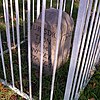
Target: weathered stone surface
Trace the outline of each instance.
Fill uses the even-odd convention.
[[[98,71],[100,68],[100,57],[97,62],[96,60],[95,66]]]
[[[55,53],[56,47],[56,35],[57,29],[58,17],[59,11],[56,9],[52,8],[50,9],[46,9],[45,16],[46,14],[45,18],[45,22],[44,35],[44,46],[43,59],[43,63],[44,73],[48,73],[48,74],[52,73],[53,68],[54,64]],[[69,56],[71,43],[72,34],[70,33],[73,31],[74,23],[72,18],[70,17],[69,16],[66,12],[63,12],[62,15],[61,32],[60,42],[59,47],[58,59],[57,68],[58,68],[66,62]],[[35,66],[35,68],[39,69],[40,61],[40,53],[41,37],[41,18],[42,14],[41,13],[38,19],[35,23],[33,23],[31,35],[32,47],[32,61]]]

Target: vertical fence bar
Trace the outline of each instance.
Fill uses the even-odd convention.
[[[86,73],[86,69],[89,70],[89,69],[85,67],[82,78],[80,85],[80,88],[82,88],[82,84],[84,86],[83,81],[84,83],[84,78]],[[99,28],[99,24],[100,25],[99,23],[97,27],[95,39],[97,40],[97,36]],[[96,51],[96,46],[94,45],[95,46],[94,49],[95,49],[94,52]],[[98,38],[98,40],[99,40],[99,39]],[[94,53],[94,55],[95,55],[95,54]],[[92,60],[93,60],[93,59],[92,58]],[[84,88],[85,87],[83,87],[83,88]]]
[[[57,59],[58,55],[59,45],[61,36],[60,32],[61,34],[61,26],[62,14],[63,0],[60,0],[60,6],[59,10],[58,23],[57,31],[56,36],[56,48],[55,53],[54,66],[53,71],[52,82],[51,89],[50,100],[54,99],[53,98],[54,87],[55,77],[57,64]]]
[[[90,64],[90,66],[88,66],[85,76],[84,81],[85,79],[84,84],[85,87],[85,80],[87,82],[89,78],[90,74],[91,75],[90,71],[94,69],[92,68],[96,66],[94,66],[95,61],[94,63],[95,56],[97,51],[98,45],[100,41],[99,39],[100,39],[99,35],[100,36],[99,34],[96,39],[96,41],[94,45],[95,45],[95,47],[93,51],[92,60]],[[98,34],[100,31],[99,29]]]
[[[72,0],[71,8],[70,15],[71,17],[72,15],[74,3],[74,0]]]
[[[69,100],[72,86],[74,77],[75,70],[77,62],[78,55],[81,42],[81,41],[83,30],[84,25],[85,21],[85,16],[86,18],[85,13],[86,15],[87,1],[89,0],[80,0],[80,3],[78,13],[77,21],[76,26],[74,39],[72,52],[70,64],[69,69],[68,76],[66,84],[65,95],[64,96],[64,100]]]
[[[1,31],[0,33],[0,46],[1,56],[3,68],[4,77],[6,84],[7,82],[7,80],[5,67],[4,59],[3,52],[2,42],[1,37]]]
[[[45,14],[46,4],[46,0],[43,0],[42,3],[42,17],[41,30],[41,52],[40,65],[40,79],[39,92],[39,100],[41,100],[42,96],[42,77],[43,63],[43,50],[44,36],[44,30],[45,18]]]
[[[6,11],[5,4],[5,0],[3,0],[3,8],[4,12],[3,10],[4,14],[4,19],[6,25]],[[7,33],[7,29],[6,27],[6,31]]]
[[[81,82],[80,88],[82,88],[82,86],[84,79],[86,71],[87,68],[85,66],[84,70]],[[99,20],[97,28],[96,33],[97,34],[98,33],[100,22],[100,17]],[[95,36],[95,40],[96,38],[98,36]]]
[[[94,33],[96,33],[95,30],[96,32],[96,28],[99,16],[100,12],[100,5],[99,5],[97,13],[95,20],[95,22],[92,35],[91,40],[90,47],[89,47],[87,59],[88,59],[86,62],[85,66],[87,66],[87,71],[89,70],[88,67],[89,68],[91,63],[91,59],[93,59],[93,51],[95,47],[95,44],[94,44],[98,37],[95,37],[98,35]],[[87,73],[85,76],[85,80],[87,78],[87,74],[89,73],[85,72]],[[99,19],[99,21],[100,21],[100,20]],[[99,23],[99,25],[100,25],[100,24]],[[93,41],[93,39],[94,39],[94,40]]]
[[[23,27],[24,39],[25,41],[25,0],[23,0]]]
[[[82,66],[81,66],[83,69],[85,62],[85,60],[88,48],[90,38],[92,30],[94,20],[95,16],[96,8],[98,0],[95,0],[95,5],[92,17],[90,25],[89,30],[87,41],[84,55],[82,62]],[[78,81],[78,82],[75,95],[77,98],[78,88],[79,90],[80,81]],[[81,74],[80,77],[81,79]],[[86,67],[86,66],[85,65],[85,67]]]
[[[59,0],[57,0],[57,10],[59,6]]]
[[[32,90],[31,77],[31,43],[30,30],[31,29],[30,26],[30,13],[31,7],[30,9],[31,2],[30,4],[31,0],[27,0],[27,2],[28,6],[27,4],[28,9],[27,7],[28,11],[28,59],[29,73],[29,90],[30,100],[32,100]]]
[[[99,38],[100,40],[100,35],[98,35],[97,40],[95,44],[94,52],[93,53],[91,65],[89,66],[86,73],[85,78],[84,80],[86,80],[86,82],[91,78],[91,72],[89,71],[93,70],[94,67],[95,69],[94,63],[96,62],[94,62],[96,54],[98,50],[98,46],[100,41]],[[85,87],[86,85],[86,83],[84,81],[84,85]],[[97,32],[100,33],[100,30]]]
[[[66,0],[64,0],[64,4],[63,11],[65,11],[66,5]]]
[[[52,0],[50,0],[50,8],[52,8]]]
[[[91,12],[93,0],[90,0],[90,2],[88,2],[88,8],[89,6],[87,13],[86,23],[85,26],[84,33],[81,46],[80,51],[80,53],[78,58],[77,71],[76,69],[75,79],[72,92],[71,96],[71,100],[73,98],[75,90],[75,87],[77,83],[75,82],[77,82],[78,74],[79,71],[82,58],[82,55],[85,43],[86,37],[87,33],[86,35],[88,26],[89,23],[89,20]],[[82,67],[81,68],[82,70]]]
[[[83,88],[84,89],[89,82],[92,76],[90,75],[92,74],[89,74],[89,78],[88,79],[86,83],[85,81],[85,84]],[[98,49],[97,49],[100,45],[100,43],[97,43],[95,53],[99,52],[98,51]],[[89,68],[89,71],[95,70],[95,66],[94,69],[92,66],[90,70]],[[99,44],[99,45],[98,46],[98,44]],[[96,56],[95,55],[95,57],[96,57]],[[94,64],[93,65],[94,67]]]
[[[37,0],[37,19],[38,19],[40,12],[40,0]]]
[[[32,14],[33,12],[33,24],[34,22],[34,0],[33,1],[33,7],[32,12],[33,10]]]
[[[8,6],[8,0],[4,0],[6,1],[3,0],[3,8],[5,9],[4,15],[5,17],[6,31],[7,40],[9,52],[10,57],[10,61],[11,71],[12,82],[12,86],[15,87],[14,83],[14,79],[13,66],[12,57],[11,46],[10,33],[9,19],[9,15]],[[6,6],[5,7],[5,5],[6,5]]]
[[[86,49],[88,48],[90,36],[92,31],[93,23],[95,16],[97,4],[98,1],[95,1],[95,5],[93,13],[92,20],[90,25],[92,25],[90,27],[88,39]],[[81,86],[82,86],[83,80],[84,79],[87,68],[87,66],[85,66],[84,72],[82,77],[83,77],[81,84]],[[85,54],[83,58],[83,62],[85,62],[86,54],[87,51],[85,51],[85,53],[83,54]],[[88,63],[87,60],[88,62],[88,58],[86,61],[86,65]],[[92,35],[92,37],[93,37],[93,36]],[[91,43],[91,45],[92,45],[92,44]],[[84,59],[84,57],[85,57],[85,58]],[[81,87],[81,88],[82,88],[82,87]]]
[[[84,48],[86,36],[88,26],[89,22],[89,20],[91,13],[92,6],[93,0],[90,0],[89,4],[90,3],[88,10],[88,12],[86,22],[84,31],[84,35],[82,41],[80,52],[80,55],[79,55],[77,68],[76,75],[73,87],[72,94],[71,98],[72,98],[74,94],[74,90],[76,85],[77,79],[78,74],[80,65],[81,64],[82,54]],[[81,69],[82,69],[82,68],[81,67]]]
[[[13,44],[15,47],[15,38],[14,29],[13,16],[13,11],[12,0],[10,0],[11,10],[11,15],[12,27],[13,39]]]
[[[22,80],[22,76],[21,65],[21,58],[20,45],[20,36],[19,23],[19,11],[18,0],[15,0],[15,4],[16,12],[16,22],[17,34],[17,38],[18,52],[18,56],[19,68],[19,72],[20,80],[20,84],[21,92],[23,92]]]

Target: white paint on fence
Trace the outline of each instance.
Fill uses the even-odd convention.
[[[24,33],[23,37],[24,35],[24,41],[25,39],[25,0],[23,0],[23,35]]]
[[[66,0],[64,0],[64,4],[63,11],[65,11],[66,5]]]
[[[3,54],[5,54],[9,52],[9,49],[7,49],[3,51]],[[16,45],[11,47],[11,50],[16,49],[14,48],[18,47],[17,43]],[[26,41],[24,40],[19,43],[22,44]],[[0,55],[1,55],[1,54],[0,53]]]
[[[80,66],[80,63],[82,58],[82,54],[84,47],[87,33],[89,22],[90,17],[91,13],[92,6],[93,0],[90,0],[89,8],[88,9],[86,22],[84,30],[83,40],[82,41],[80,53],[79,58],[78,65],[76,66]],[[82,67],[81,66],[81,68],[82,68]]]
[[[52,0],[50,0],[50,8],[52,8]]]
[[[5,67],[4,58],[2,45],[1,35],[1,31],[0,34],[0,46],[1,56],[3,68],[4,78],[4,79],[7,84],[7,80]]]
[[[86,44],[85,50],[82,62],[82,64],[81,69],[82,67],[81,72],[83,68],[85,63],[86,55],[88,50],[89,42],[91,36],[92,26],[93,28],[93,23],[95,15],[97,2],[99,0],[96,0],[95,3],[95,5],[93,13],[91,20],[91,21],[90,25],[87,39]],[[80,81],[78,81],[75,95],[76,97],[79,89]],[[79,79],[81,79],[81,76],[79,76]],[[85,65],[85,67],[86,67],[86,66]],[[83,75],[83,74],[82,73],[82,75]]]
[[[70,16],[72,16],[72,13],[74,4],[74,0],[72,0],[71,9]]]
[[[72,52],[71,58],[66,86],[65,91],[64,100],[74,100],[72,99],[78,100],[79,96],[79,93],[82,88],[83,90],[85,85],[86,86],[90,79],[91,78],[90,73],[94,66],[96,61],[100,58],[100,17],[99,19],[100,11],[100,4],[99,0],[95,0],[93,10],[93,12],[91,16],[91,12],[93,4],[93,0],[80,0],[80,4],[79,7],[77,20],[74,37]],[[13,90],[18,94],[27,99],[32,100],[33,100],[32,95],[31,70],[31,42],[30,35],[31,25],[30,27],[31,19],[31,14],[32,16],[32,22],[36,21],[35,20],[35,7],[34,5],[35,1],[33,0],[32,3],[32,7],[31,4],[31,0],[27,0],[27,3],[23,0],[23,29],[24,41],[20,41],[19,13],[19,7],[18,0],[16,0],[15,4],[16,14],[16,19],[17,39],[17,44],[13,47],[11,47],[10,26],[9,17],[8,0],[3,0],[3,4],[4,16],[6,27],[6,34],[7,38],[8,48],[7,50],[3,51],[2,43],[1,32],[0,33],[0,52],[2,63],[3,70],[4,76],[4,82],[1,78],[0,80],[1,82],[9,87]],[[24,43],[25,41],[25,32],[26,28],[25,21],[25,4],[27,4],[27,14],[28,40],[28,64],[29,84],[29,95],[28,95],[23,92],[22,77],[21,61],[21,57],[20,44]],[[57,0],[57,9],[59,8],[58,24],[57,31],[57,37],[55,55],[54,67],[53,71],[52,82],[50,94],[50,100],[53,100],[54,88],[55,79],[57,62],[58,55],[58,51],[60,39],[60,35],[61,29],[60,31],[61,26],[62,14],[62,10],[65,11],[66,7],[66,0]],[[41,33],[41,50],[40,67],[40,71],[39,90],[39,100],[42,100],[42,80],[43,60],[43,52],[44,34],[45,14],[46,4],[46,0],[43,0],[42,3],[42,14]],[[18,56],[19,66],[20,84],[20,88],[22,89],[18,89],[15,87],[14,78],[13,66],[12,57],[12,53],[11,49],[18,47]],[[6,53],[9,52],[10,60],[11,71],[12,85],[8,84],[7,81],[5,65],[4,54]],[[13,39],[13,43],[15,43],[14,29],[13,16],[13,9],[12,0],[10,0],[11,11],[11,15],[12,21],[11,19],[12,27]],[[37,0],[36,3],[37,3],[36,8],[36,16],[38,19],[40,12],[40,0]],[[70,15],[71,16],[72,16],[74,4],[74,0],[72,0]],[[53,0],[50,0],[50,7],[53,7]],[[32,15],[31,12],[31,6],[32,8]],[[98,5],[98,10],[97,8]],[[87,53],[88,51],[88,55]],[[83,54],[84,52],[84,56]],[[82,61],[82,65],[81,63]]]
[[[59,0],[57,0],[57,10],[59,6]]]
[[[41,100],[42,96],[42,77],[43,63],[43,50],[44,36],[44,30],[45,18],[45,14],[46,4],[46,0],[43,0],[42,5],[42,17],[41,30],[41,51],[40,64],[40,81],[39,85],[40,83],[39,88],[39,100]]]
[[[11,89],[16,93],[21,96],[27,100],[29,100],[29,96],[25,93],[23,93],[18,89],[17,88],[12,86],[12,85],[5,82],[4,80],[0,79],[0,82],[3,82],[1,83],[7,86]]]
[[[40,0],[37,0],[37,19],[38,19],[40,12]]]
[[[12,0],[10,0],[11,10],[11,15],[12,27],[13,39],[13,44],[15,47],[15,39],[14,26],[14,21],[13,23],[14,20],[13,15],[13,11]]]
[[[97,14],[95,19],[95,23],[93,29],[91,40],[89,48],[86,62],[85,66],[87,67],[87,71],[90,69],[88,69],[91,65],[90,66],[91,62],[92,64],[91,59],[93,59],[93,53],[95,46],[95,41],[97,41],[99,39],[98,32],[96,32],[97,23],[100,27],[100,20],[98,20],[100,13],[100,4],[97,11]],[[88,73],[86,72],[85,79],[86,81]]]
[[[17,31],[16,29],[17,33],[17,37],[18,51],[18,58],[19,66],[19,70],[20,82],[20,86],[21,92],[23,92],[22,79],[22,75],[21,62],[21,58],[20,45],[20,36],[19,23],[19,11],[18,0],[16,0],[15,4],[16,12],[16,25]]]
[[[57,31],[56,35],[57,39],[56,40],[56,44],[55,57],[54,62],[53,73],[52,80],[51,91],[50,100],[53,100],[53,95],[54,87],[55,77],[57,64],[58,53],[60,40],[61,34],[60,35],[61,31],[61,26],[62,14],[63,0],[60,0],[60,6],[59,10],[58,23]]]
[[[34,0],[33,1],[33,7],[32,12],[33,10],[32,14],[33,12],[33,23],[34,21]]]
[[[77,69],[75,74],[74,84],[73,84],[72,95],[71,95],[71,100],[72,100],[75,92],[75,87],[77,83],[78,73],[79,73],[80,65],[81,64],[81,59],[82,59],[82,52],[83,52],[84,46],[85,45],[85,39],[86,39],[86,32],[84,32],[84,36],[82,40],[81,48],[80,48],[80,52],[79,52],[80,53],[78,59]],[[89,17],[87,17],[87,19],[86,19],[86,24],[84,23],[84,27],[85,27],[85,29],[87,29],[88,21],[87,20],[89,19]],[[87,8],[88,8],[89,5],[89,1],[87,5]],[[86,16],[87,13],[87,9],[85,13],[86,13],[85,16]],[[83,68],[81,67],[81,69]],[[92,2],[90,3],[91,4]],[[80,82],[80,79],[79,79]],[[90,8],[91,9],[91,8]],[[87,24],[87,25],[86,24]],[[85,26],[86,26],[86,27]]]
[[[30,18],[31,20],[30,16],[30,12],[31,8],[30,9],[31,4],[31,0],[27,0],[27,6],[28,12],[27,16],[28,20],[27,18],[28,22],[28,66],[29,70],[28,68],[29,72],[28,75],[29,73],[29,94],[30,100],[32,100],[32,90],[31,77],[31,42],[30,29],[31,29],[30,24]]]
[[[3,7],[5,12],[4,13],[5,19],[6,29],[6,33],[8,46],[9,51],[10,61],[11,73],[12,81],[13,89],[15,87],[14,80],[14,75],[13,68],[12,55],[11,46],[10,33],[9,20],[9,16],[8,5],[8,1],[6,0],[5,1],[3,0]]]
[[[68,76],[67,80],[65,93],[64,100],[69,100],[72,86],[73,81],[74,77],[75,71],[77,60],[78,55],[79,51],[79,48],[81,43],[81,39],[83,31],[84,24],[85,22],[86,12],[87,4],[88,0],[83,1],[85,0],[81,0],[80,3],[78,14],[78,16],[76,26],[74,39],[72,52],[70,65],[69,70]]]

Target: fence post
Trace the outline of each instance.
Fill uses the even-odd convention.
[[[5,66],[4,59],[3,50],[1,37],[1,30],[0,33],[0,46],[1,56],[3,69],[4,77],[6,83],[7,83],[7,79]],[[1,66],[0,65],[0,67],[1,67]]]
[[[57,37],[56,42],[56,48],[55,52],[54,65],[53,71],[52,82],[51,89],[50,100],[54,99],[53,98],[54,85],[55,79],[56,70],[57,64],[57,60],[59,47],[60,39],[61,33],[60,35],[61,30],[61,26],[62,14],[63,0],[60,0],[60,6],[59,10],[58,23],[57,31],[56,36]]]
[[[68,76],[66,86],[64,98],[64,100],[69,100],[70,98],[71,91],[74,77],[76,67],[78,55],[81,42],[82,34],[85,21],[87,6],[88,0],[80,0],[80,4],[79,7],[77,20],[75,32],[73,46],[72,51],[71,60],[69,68]]]
[[[11,45],[10,32],[9,19],[9,15],[8,4],[8,0],[3,0],[3,3],[4,15],[6,27],[6,31],[7,41],[9,53],[10,59],[11,73],[12,80],[12,84],[13,88],[15,88],[14,77],[13,67],[12,56]]]
[[[46,0],[43,0],[42,3],[42,16],[41,29],[41,50],[40,48],[41,52],[40,56],[41,54],[40,61],[40,79],[39,92],[39,100],[41,100],[42,96],[42,77],[43,63],[43,50],[44,36],[44,30],[45,18],[45,14],[46,4]]]

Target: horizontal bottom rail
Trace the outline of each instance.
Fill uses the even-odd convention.
[[[18,89],[15,87],[13,88],[9,83],[5,83],[7,82],[2,79],[0,79],[0,83],[1,81],[3,85],[7,86],[16,93],[22,97],[29,100],[29,96],[25,93],[23,93]]]
[[[14,48],[18,47],[17,43],[16,45],[11,47],[11,50],[16,49]],[[2,52],[5,53],[3,54],[8,53],[9,49],[6,50]],[[27,40],[24,40],[19,43],[22,44]],[[0,54],[1,56],[1,52]]]

